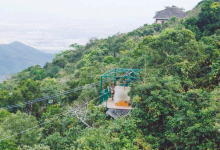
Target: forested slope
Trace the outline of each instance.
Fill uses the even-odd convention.
[[[0,110],[0,139],[4,139],[0,143],[0,149],[117,149],[220,149],[220,88],[219,84],[220,70],[220,5],[218,1],[204,1],[200,4],[201,10],[196,18],[190,17],[180,20],[173,18],[162,26],[155,24],[143,26],[129,33],[118,34],[104,39],[92,39],[85,47],[77,44],[70,45],[77,50],[67,50],[57,55],[51,63],[47,63],[44,67],[34,66],[24,70],[16,75],[12,79],[0,84],[0,107],[3,107],[21,103],[25,105],[17,105]],[[132,95],[134,109],[130,115],[124,118],[114,120],[105,114],[106,109],[102,107],[96,107],[99,103],[99,86],[94,86],[80,90],[74,93],[56,96],[43,101],[28,103],[23,103],[30,100],[70,90],[82,86],[98,82],[101,74],[116,67],[121,68],[143,68],[141,81],[132,84],[130,95]],[[81,117],[76,115],[84,111],[88,112]],[[47,104],[52,99],[52,104]]]

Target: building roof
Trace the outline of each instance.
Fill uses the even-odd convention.
[[[186,15],[186,13],[179,8],[175,6],[171,6],[173,7],[166,7],[166,9],[158,13],[154,18],[157,19],[168,19],[173,18],[171,17],[184,18]]]

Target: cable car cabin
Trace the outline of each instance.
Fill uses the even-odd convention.
[[[114,90],[114,94],[111,89],[104,91],[107,92],[111,91],[113,93],[107,94],[111,96],[106,96],[106,98],[104,97],[105,98],[101,104],[102,105],[106,107],[106,108],[113,109],[121,109],[130,110],[132,109],[131,104],[131,100],[129,96],[128,97],[128,92],[130,92],[130,88],[128,85],[127,87],[123,86],[115,86]]]
[[[109,112],[111,109],[111,112],[120,112],[116,110],[120,110],[121,113],[123,109],[124,110],[132,110],[132,101],[128,94],[130,91],[130,89],[129,84],[133,82],[140,79],[140,73],[141,69],[136,69],[120,68],[116,68],[106,73],[101,76],[100,96],[100,105],[105,107],[109,109],[107,112]],[[104,85],[103,85],[103,81],[105,81],[108,83]],[[108,82],[110,81],[105,78],[109,78],[113,81]]]

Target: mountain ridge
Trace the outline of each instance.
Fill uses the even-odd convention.
[[[16,41],[9,44],[1,44],[0,47],[0,76],[12,74],[21,71],[26,68],[34,65],[38,65],[43,66],[46,62],[51,61],[54,57],[54,55],[52,54],[47,54],[41,51],[17,41]]]

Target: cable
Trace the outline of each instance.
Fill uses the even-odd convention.
[[[59,119],[59,117],[72,113],[73,109],[72,111],[69,111],[60,115],[57,117],[51,119],[35,126],[27,129],[20,132],[4,138],[2,139],[0,139],[0,143],[1,142],[5,140],[13,137],[17,135],[22,134],[25,132],[29,131],[45,124],[49,123],[54,120]],[[99,98],[102,96],[106,95],[104,94],[110,93],[108,92],[105,93],[89,101],[84,104],[77,107],[78,108],[76,109],[81,108],[84,106],[89,104],[90,102]]]
[[[87,89],[83,87],[79,88],[75,88],[64,92],[63,93],[55,94],[41,98],[40,98],[33,100],[28,101],[23,103],[13,105],[1,108],[2,109],[9,109],[18,107],[32,103],[34,103],[46,100],[52,98],[56,97],[57,96],[65,95],[69,93],[75,92],[83,89]]]
[[[31,104],[38,102],[39,102],[49,99],[54,98],[58,96],[64,95],[78,91],[82,90],[87,89],[100,84],[100,80],[99,82],[96,82],[91,84],[76,88],[66,91],[62,93],[55,94],[41,98],[36,99],[25,102],[18,104],[13,105],[0,108],[0,110],[5,109],[10,109],[20,107],[24,105]],[[109,80],[103,80],[105,82]]]

